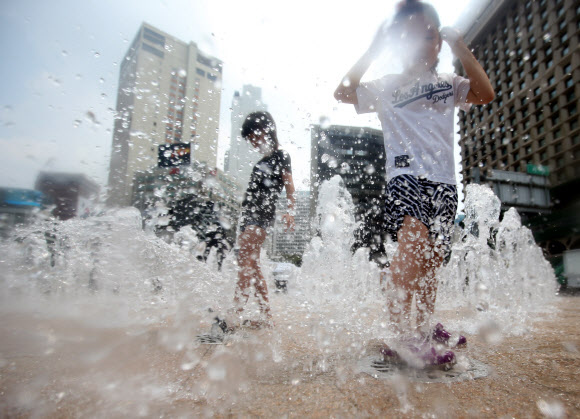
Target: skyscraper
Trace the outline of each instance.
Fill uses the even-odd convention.
[[[109,177],[109,204],[114,205],[130,205],[135,173],[150,170],[158,165],[159,146],[178,143],[189,144],[191,159],[215,168],[217,162],[217,145],[222,73],[222,62],[200,51],[195,43],[185,43],[143,22],[121,64],[117,100],[117,117],[114,128]]]
[[[250,174],[255,164],[261,156],[248,142],[241,138],[241,127],[247,115],[252,112],[257,111],[267,111],[267,105],[262,102],[261,89],[262,88],[250,85],[244,85],[241,93],[236,90],[232,102],[230,147],[227,153],[224,171],[237,180],[241,190],[245,188],[249,180]]]
[[[487,73],[495,89],[496,99],[488,105],[474,107],[468,112],[460,114],[460,139],[462,171],[464,184],[474,181],[480,172],[484,177],[489,169],[548,176],[551,187],[552,204],[551,213],[535,217],[529,222],[536,239],[549,255],[558,255],[567,250],[580,247],[580,201],[578,191],[580,183],[580,123],[578,118],[580,65],[578,50],[580,30],[580,2],[576,0],[490,0],[472,23],[464,38]],[[463,71],[458,63],[457,72]]]
[[[274,258],[287,257],[301,257],[305,249],[311,238],[310,213],[310,191],[295,191],[296,204],[295,209],[295,227],[294,231],[286,231],[285,226],[280,217],[287,212],[288,204],[287,197],[283,193],[277,204],[276,217],[270,241],[269,255]]]

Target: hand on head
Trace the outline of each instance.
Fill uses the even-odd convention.
[[[441,38],[446,42],[452,47],[453,47],[458,40],[462,39],[462,37],[460,33],[457,29],[450,27],[443,27],[440,31]]]

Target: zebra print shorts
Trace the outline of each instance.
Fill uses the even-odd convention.
[[[426,179],[410,175],[399,175],[389,181],[386,188],[386,221],[387,231],[393,240],[397,242],[397,234],[403,223],[406,214],[419,220],[428,228],[430,237],[438,247],[442,248],[446,256],[450,255],[451,240],[458,203],[457,189],[455,185],[433,182]]]

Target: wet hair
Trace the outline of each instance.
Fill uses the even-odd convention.
[[[273,117],[269,112],[263,111],[251,112],[245,119],[242,126],[241,134],[244,139],[248,140],[251,134],[256,134],[265,133],[264,138],[272,145],[274,149],[278,149],[279,144],[278,141],[276,127]]]
[[[422,15],[431,19],[435,24],[438,29],[441,25],[439,16],[437,12],[433,6],[420,0],[403,0],[397,4],[397,10],[395,14],[394,21],[395,23],[404,20],[406,17],[414,15]]]

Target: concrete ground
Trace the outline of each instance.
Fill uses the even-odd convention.
[[[448,383],[424,383],[411,380],[403,374],[378,379],[357,369],[362,356],[360,350],[318,350],[313,353],[312,330],[289,330],[279,323],[274,332],[251,332],[227,345],[183,345],[183,336],[194,331],[167,324],[145,330],[93,329],[72,320],[48,319],[24,314],[7,314],[0,316],[0,417],[107,417],[378,417],[459,418],[463,417],[568,418],[580,417],[580,296],[568,295],[557,298],[559,312],[535,323],[531,334],[502,340],[494,345],[484,342],[480,336],[468,336],[469,348],[458,352],[462,356],[484,361],[490,368],[488,376],[480,379]]]

